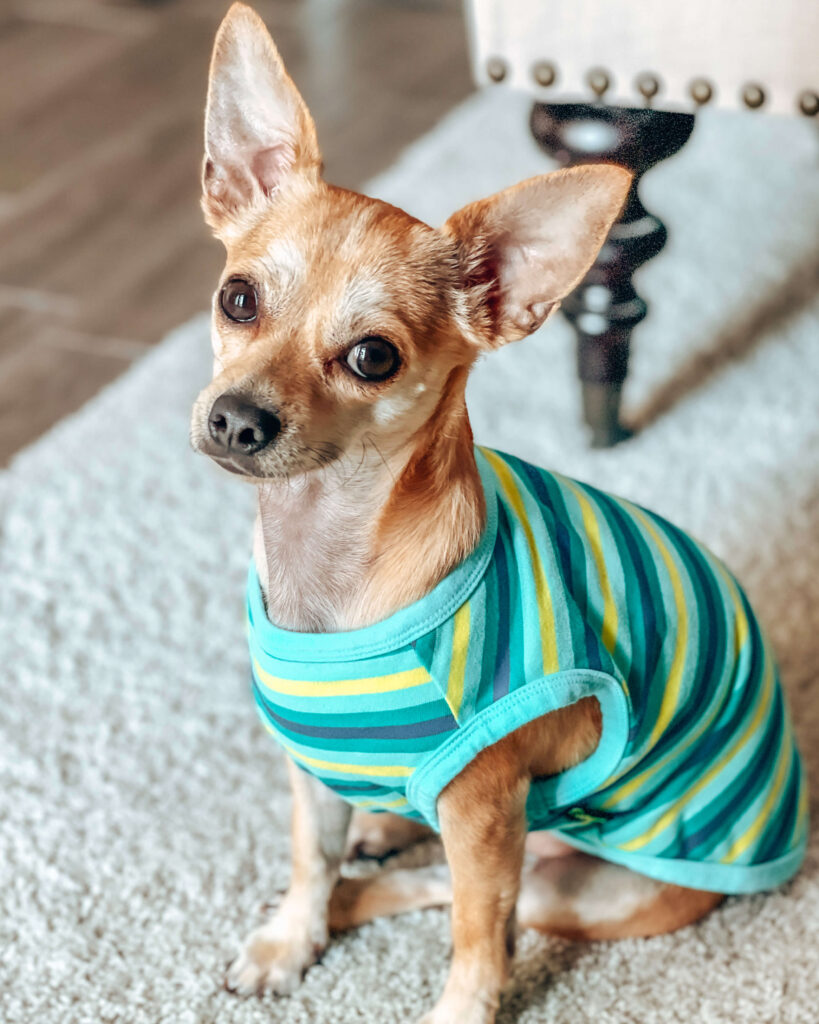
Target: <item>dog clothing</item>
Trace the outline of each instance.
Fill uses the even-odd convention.
[[[486,499],[487,525],[479,546],[423,599],[364,629],[315,635],[284,630],[269,622],[256,570],[251,565],[247,594],[254,697],[263,723],[296,762],[356,807],[400,813],[438,828],[436,801],[441,791],[479,752],[530,720],[589,696],[599,701],[603,727],[598,747],[585,761],[556,775],[532,781],[526,809],[530,829],[553,829],[570,845],[659,880],[724,893],[745,893],[771,888],[793,876],[804,857],[807,833],[807,797],[804,776],[772,654],[740,586],[714,555],[664,519],[619,498],[493,450],[475,449]]]

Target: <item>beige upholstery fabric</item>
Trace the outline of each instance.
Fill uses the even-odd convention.
[[[675,0],[469,0],[474,75],[480,84],[489,83],[488,63],[495,57],[505,64],[503,83],[533,91],[539,99],[591,101],[595,97],[586,80],[590,70],[603,68],[612,82],[605,95],[606,103],[641,107],[645,102],[635,83],[640,74],[653,73],[661,85],[653,105],[664,109],[691,110],[695,107],[689,89],[696,79],[706,79],[714,90],[711,102],[727,108],[744,107],[743,88],[753,83],[765,92],[764,111],[797,114],[800,96],[804,91],[819,92],[819,3],[815,0]],[[538,62],[550,62],[558,72],[553,86],[538,87],[532,71]]]

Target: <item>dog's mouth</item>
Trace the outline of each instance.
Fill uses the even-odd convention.
[[[233,475],[245,478],[252,482],[277,479],[282,480],[318,471],[339,459],[343,453],[335,443],[323,442],[288,450],[277,444],[256,454],[227,453],[211,444],[207,438],[192,439],[191,444],[196,452],[207,456],[218,466]]]
[[[208,453],[204,452],[221,468],[232,474],[243,476],[256,476],[245,466],[240,466],[236,464],[232,458]]]

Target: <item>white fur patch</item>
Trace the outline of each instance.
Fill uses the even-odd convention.
[[[522,887],[518,902],[518,917],[524,926],[533,925],[570,912],[580,925],[591,926],[606,922],[623,922],[655,899],[662,884],[617,865],[592,859],[567,856],[541,861],[524,874]]]
[[[386,395],[377,401],[373,409],[373,421],[380,426],[386,426],[395,422],[414,405],[414,396],[405,394]]]
[[[291,281],[302,279],[306,276],[307,268],[307,263],[303,252],[292,240],[280,238],[273,241],[269,246],[264,262],[265,266],[277,277],[283,277]]]
[[[466,339],[476,346],[480,346],[481,338],[475,330],[472,321],[469,301],[465,293],[459,290],[450,291],[451,308],[454,322]]]
[[[357,321],[378,316],[385,307],[389,305],[390,297],[380,277],[368,274],[359,274],[348,283],[339,305],[339,316],[348,321]]]

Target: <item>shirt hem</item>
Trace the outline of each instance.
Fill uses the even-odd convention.
[[[780,857],[760,864],[748,865],[697,862],[680,859],[660,858],[636,854],[584,840],[571,831],[557,827],[551,830],[569,845],[603,860],[623,866],[635,872],[665,883],[729,895],[746,895],[773,889],[790,880],[800,868],[805,857],[807,846],[806,841]]]

